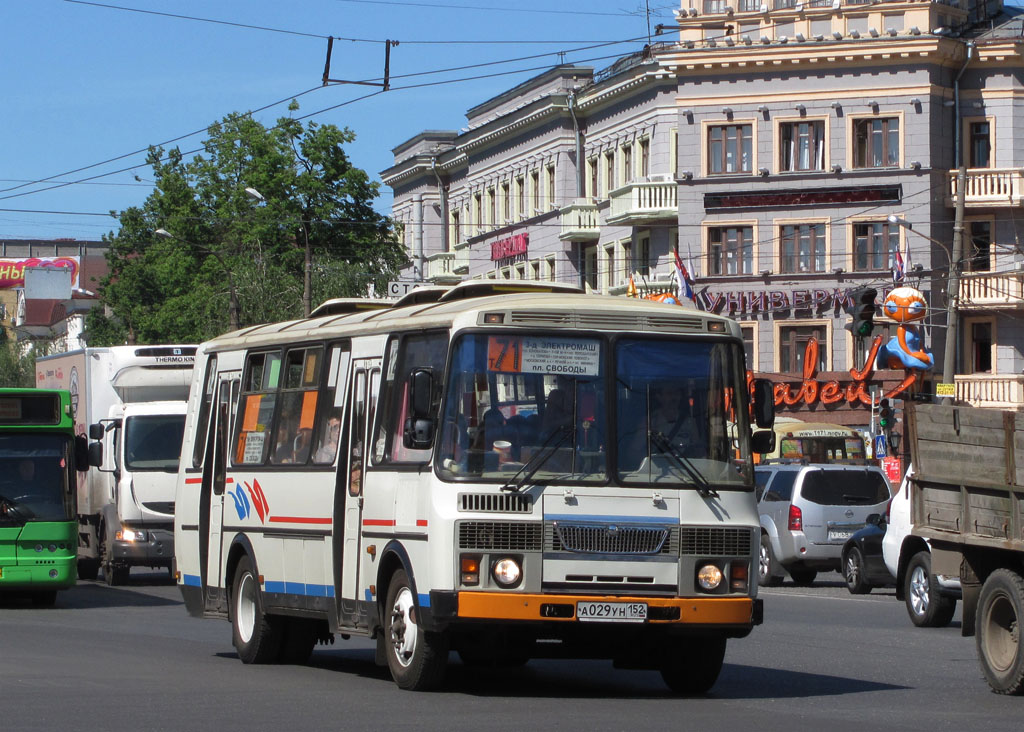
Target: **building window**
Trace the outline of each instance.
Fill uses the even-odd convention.
[[[708,230],[708,273],[716,275],[754,274],[754,226],[716,226]]]
[[[986,121],[970,122],[969,129],[969,168],[991,168],[991,154],[990,123]]]
[[[746,368],[749,370],[756,370],[757,366],[755,362],[755,341],[757,324],[740,324],[746,361]]]
[[[640,176],[645,179],[650,173],[650,142],[649,138],[644,138],[639,141],[640,162]]]
[[[905,28],[905,13],[891,13],[889,14],[884,14],[882,20],[883,29],[887,34],[891,31],[899,32]]]
[[[540,176],[538,171],[533,171],[531,174],[531,181],[533,201],[534,214],[538,214],[542,212],[541,197]]]
[[[991,252],[992,237],[991,232],[992,226],[991,221],[970,221],[969,226],[969,236],[965,260],[966,271],[977,272],[989,271],[992,269]]]
[[[787,225],[781,227],[781,253],[780,272],[787,273],[824,272],[826,268],[825,243],[825,223],[820,223]]]
[[[488,189],[488,209],[489,219],[487,223],[492,227],[496,226],[497,216],[497,205],[495,191],[493,188]]]
[[[899,247],[900,237],[898,226],[891,225],[887,222],[866,222],[854,224],[854,269],[857,271],[890,269],[893,265],[895,254]]]
[[[520,176],[516,180],[517,212],[519,221],[526,218],[526,191],[524,178]]]
[[[509,224],[512,218],[511,203],[511,197],[510,184],[507,182],[502,183],[502,218],[499,223]]]
[[[862,119],[854,121],[854,168],[868,168],[899,166],[899,119],[895,117]]]
[[[795,32],[795,27],[793,22],[780,22],[775,24],[775,38],[778,39],[786,38],[788,40],[794,38]]]
[[[616,268],[615,245],[610,245],[605,248],[606,274],[605,282],[606,288],[610,288],[618,284],[618,275]]]
[[[548,281],[552,282],[556,282],[556,261],[554,257],[550,257],[546,260],[547,276]]]
[[[550,208],[556,208],[556,184],[555,167],[552,165],[546,168],[547,190],[547,200]]]
[[[479,193],[474,196],[475,214],[475,225],[477,234],[481,232],[483,228],[483,208],[482,197]]]
[[[708,141],[709,171],[713,174],[721,174],[751,172],[752,168],[752,127],[749,123],[741,125],[718,125],[710,126],[708,132]]]
[[[458,210],[454,210],[451,212],[452,234],[452,240],[448,244],[455,244],[460,243],[461,239],[460,214]]]
[[[587,163],[589,188],[586,193],[592,198],[599,198],[599,165],[597,157],[589,159]]]
[[[830,36],[832,32],[832,22],[830,18],[821,18],[817,19],[812,19],[810,25],[810,30],[812,37],[823,36]],[[831,0],[824,0],[823,4],[831,6]]]
[[[807,344],[812,337],[818,340],[818,362],[815,366],[817,371],[827,371],[827,327],[823,324],[818,325],[784,326],[779,327],[779,370],[783,373],[793,373],[802,374],[804,370],[804,362]]]
[[[580,247],[580,262],[581,286],[585,288],[589,287],[593,291],[598,291],[598,256],[597,245]]]
[[[535,281],[541,281],[541,265],[540,261],[532,261],[531,264],[531,279]]]
[[[825,125],[823,120],[813,121],[787,122],[780,124],[780,170],[785,171],[825,170]]]
[[[971,373],[994,373],[993,353],[995,320],[986,319],[984,320],[968,320],[965,324],[967,328],[967,339],[966,346],[970,349],[967,355],[967,366]]]
[[[629,183],[633,178],[633,166],[632,145],[628,144],[622,146],[622,165],[623,185]]]
[[[638,236],[634,262],[631,270],[637,272],[640,277],[650,277],[650,235]]]

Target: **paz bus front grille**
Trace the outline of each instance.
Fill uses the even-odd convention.
[[[674,540],[675,527],[657,526],[642,526],[614,524],[568,523],[555,521],[550,523],[546,544],[548,550],[555,552],[632,555],[676,554],[678,545]]]

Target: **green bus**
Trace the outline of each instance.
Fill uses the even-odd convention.
[[[53,606],[58,591],[72,586],[76,583],[77,529],[77,470],[88,470],[87,440],[75,436],[71,397],[68,391],[32,389],[0,389],[0,598],[15,594],[28,594],[36,606]]]

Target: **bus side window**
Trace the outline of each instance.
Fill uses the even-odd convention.
[[[270,429],[276,409],[278,384],[280,379],[281,357],[279,352],[249,354],[247,361],[239,403],[239,416],[236,420],[236,447],[233,455],[235,464],[260,465],[264,463],[270,448]]]
[[[312,460],[315,464],[326,465],[333,464],[338,452],[338,446],[341,439],[343,413],[342,402],[344,394],[344,386],[347,380],[350,357],[349,344],[336,345],[331,348],[326,384],[321,390],[321,414],[319,420]]]
[[[353,377],[349,405],[349,456],[348,461],[349,481],[349,495],[358,496],[362,491],[362,478],[367,409],[366,400],[366,377],[367,373],[365,369],[358,369]]]
[[[418,450],[405,448],[402,439],[404,422],[411,414],[408,379],[413,369],[430,369],[432,374],[431,413],[438,418],[444,368],[447,354],[448,336],[447,332],[407,336],[403,337],[397,352],[392,342],[387,367],[388,379],[382,395],[384,399],[378,421],[378,446],[385,439],[386,453],[377,452],[383,458],[386,454],[388,463],[423,463],[430,459],[431,449]]]
[[[217,371],[217,356],[212,356],[208,361],[200,407],[197,426],[194,433],[194,441],[192,461],[192,466],[197,468],[202,466],[207,439],[207,433]]]

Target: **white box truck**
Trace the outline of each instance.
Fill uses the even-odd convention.
[[[195,345],[93,347],[36,359],[36,387],[67,389],[71,394],[76,434],[90,437],[90,470],[79,474],[78,493],[79,534],[78,575],[84,579],[97,579],[101,567],[108,585],[125,583],[133,566],[164,567],[173,572],[173,523],[175,484],[195,352]]]

